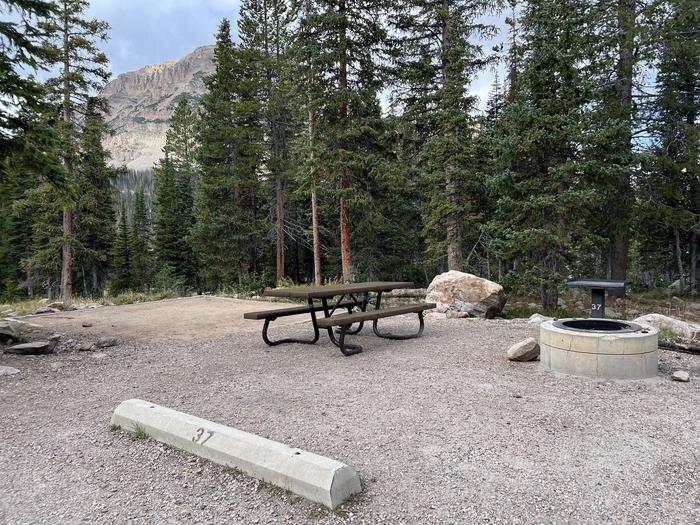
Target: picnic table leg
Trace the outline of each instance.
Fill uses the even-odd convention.
[[[342,353],[347,356],[353,355],[362,352],[362,347],[359,345],[345,343],[345,337],[348,332],[349,325],[340,327],[339,335],[339,339],[336,339],[334,334],[333,327],[328,327],[327,329],[329,337],[333,344],[339,347]],[[329,311],[327,299],[323,298],[322,303],[325,317],[330,317],[330,311]]]
[[[288,338],[276,341],[271,341],[268,336],[268,331],[270,322],[276,320],[276,318],[269,318],[265,319],[262,333],[262,337],[265,343],[270,346],[274,346],[285,343],[315,344],[318,340],[320,336],[317,320],[314,307],[313,300],[309,298],[308,302],[314,333],[314,337],[310,340],[292,338]]]
[[[394,335],[389,332],[383,333],[379,331],[378,326],[378,320],[375,319],[373,322],[373,330],[374,334],[378,337],[389,339],[400,340],[405,340],[420,337],[424,330],[424,313],[421,311],[417,313],[419,320],[419,327],[418,332],[414,334],[402,335]],[[381,292],[378,292],[376,304],[376,309],[379,309],[381,304]]]
[[[365,293],[362,302],[358,302],[357,307],[359,307],[362,312],[365,312],[369,299],[368,293]],[[364,321],[360,321],[357,328],[353,330],[347,330],[345,335],[355,335],[361,331],[364,325]],[[352,313],[354,306],[348,306],[347,309],[349,314]],[[340,334],[341,329],[337,328],[335,333]],[[353,295],[350,296],[353,300],[357,301]]]

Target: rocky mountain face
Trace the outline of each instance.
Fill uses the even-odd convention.
[[[104,88],[101,94],[109,104],[112,113],[108,116],[108,123],[115,134],[105,139],[105,146],[112,153],[112,165],[125,165],[132,170],[146,170],[152,168],[161,156],[169,121],[181,93],[197,97],[204,93],[203,77],[213,72],[213,46],[201,46],[178,61],[169,61],[159,64],[147,66],[137,71],[120,74]]]

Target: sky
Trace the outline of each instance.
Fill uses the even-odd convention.
[[[88,15],[108,22],[111,27],[109,41],[100,46],[110,59],[110,68],[114,76],[124,72],[136,70],[147,65],[160,63],[167,60],[177,60],[201,45],[213,44],[218,25],[223,17],[229,18],[235,31],[239,0],[91,0]],[[493,71],[484,71],[473,83],[470,90],[480,98],[480,107],[484,107],[493,77]],[[486,46],[486,50],[506,37],[502,29],[502,34]],[[491,19],[500,27],[505,26],[500,19]]]
[[[135,70],[147,65],[181,58],[199,46],[214,43],[216,30],[222,18],[227,17],[235,23],[239,0],[91,0],[88,15],[108,22],[111,27],[109,41],[101,46],[109,58],[111,70],[114,76],[124,72]]]

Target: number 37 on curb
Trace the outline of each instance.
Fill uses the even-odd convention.
[[[197,443],[203,445],[214,435],[214,431],[206,430],[203,428],[198,428],[192,438],[192,442]]]

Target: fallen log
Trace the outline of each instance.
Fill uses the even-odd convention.
[[[395,289],[384,293],[382,297],[395,298],[419,298],[424,299],[427,293],[427,289],[421,288],[415,289]]]
[[[660,337],[658,345],[662,348],[670,350],[685,352],[687,353],[700,354],[700,342],[692,341],[686,341],[670,338],[664,337]]]

